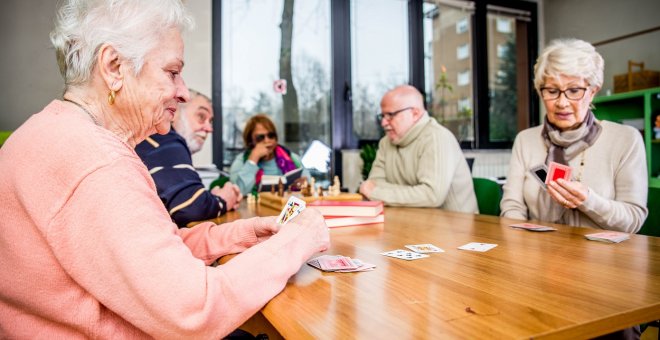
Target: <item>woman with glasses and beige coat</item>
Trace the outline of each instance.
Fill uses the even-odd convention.
[[[641,134],[634,128],[607,121],[598,121],[590,109],[592,100],[601,87],[603,80],[603,59],[589,43],[576,39],[554,40],[542,52],[535,66],[534,84],[547,112],[543,124],[520,132],[514,142],[510,166],[501,206],[502,216],[524,220],[532,220],[605,229],[633,233],[638,232],[647,216],[647,171],[644,145]],[[570,166],[572,170],[572,176],[569,180],[559,179],[544,186],[542,181],[535,177],[534,170],[554,162]]]

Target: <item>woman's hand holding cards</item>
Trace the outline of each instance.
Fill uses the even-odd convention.
[[[311,240],[315,250],[315,252],[321,252],[326,250],[329,248],[330,244],[329,230],[321,213],[315,209],[305,209],[293,220],[290,222],[291,226],[287,225],[282,228],[304,228],[311,233]]]
[[[548,182],[547,190],[551,197],[560,204],[569,209],[573,209],[579,207],[587,199],[589,192],[589,188],[585,185],[579,182],[566,180],[562,178]]]
[[[278,232],[281,226],[276,222],[274,216],[269,216],[267,217],[258,217],[254,218],[253,228],[256,236],[257,236],[258,242],[262,242],[266,240]]]

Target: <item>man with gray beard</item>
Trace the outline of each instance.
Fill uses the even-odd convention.
[[[222,187],[214,187],[210,191],[206,190],[200,177],[193,167],[191,155],[201,149],[208,134],[212,132],[213,110],[210,99],[206,96],[190,88],[190,100],[185,103],[180,103],[172,124],[172,128],[168,134],[164,135],[154,134],[135,147],[136,152],[146,165],[156,185],[158,194],[173,220],[180,228],[185,227],[191,222],[205,220],[217,217],[237,207],[242,197],[240,190],[235,184],[228,182]]]

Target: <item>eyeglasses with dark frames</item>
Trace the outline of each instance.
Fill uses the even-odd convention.
[[[385,119],[389,121],[391,121],[397,114],[406,110],[412,109],[414,107],[408,107],[392,112],[386,112],[378,113],[376,116],[378,122],[379,120],[379,122],[383,119]]]
[[[545,100],[553,100],[557,99],[561,96],[562,92],[568,100],[581,100],[584,96],[586,92],[587,88],[583,87],[575,87],[569,88],[565,90],[561,90],[556,88],[548,88],[544,87],[540,89],[542,98]]]
[[[266,134],[258,134],[254,136],[254,140],[256,143],[260,143],[265,140],[266,136],[267,137],[272,140],[277,139],[277,133],[275,132],[269,132]]]

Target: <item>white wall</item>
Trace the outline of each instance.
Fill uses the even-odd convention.
[[[653,0],[543,0],[543,6],[545,42],[549,42],[553,39],[570,37],[582,39],[592,43],[598,42],[655,27],[660,26],[660,1]],[[660,71],[660,30],[650,33],[596,47],[605,60],[605,78],[601,95],[609,89],[613,90],[613,76],[626,73],[628,60],[641,61],[645,62],[646,69]]]
[[[63,88],[63,82],[57,66],[55,54],[49,39],[49,34],[53,27],[53,20],[57,2],[50,0],[5,0],[0,3],[0,40],[2,48],[0,55],[0,79],[2,83],[2,89],[0,93],[0,130],[14,130],[19,126],[32,114],[38,112],[52,100],[61,96]]]
[[[0,58],[0,78],[3,82],[0,94],[0,130],[15,130],[31,115],[38,112],[52,100],[61,97],[63,86],[63,81],[58,69],[54,52],[48,36],[53,27],[54,17],[58,1],[48,0],[3,0],[0,4],[0,41],[3,48]],[[185,2],[196,21],[195,31],[184,34],[185,56],[184,79],[189,86],[210,96],[211,92],[211,0],[196,0]],[[207,141],[205,147],[192,157],[195,165],[204,165],[212,163],[211,143]]]

